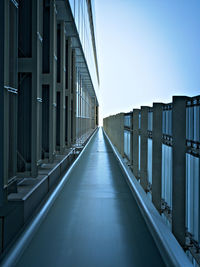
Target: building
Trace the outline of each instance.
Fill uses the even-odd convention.
[[[61,174],[65,171],[89,136],[98,125],[98,95],[99,77],[97,55],[95,40],[94,6],[92,0],[57,0],[2,0],[0,4],[0,31],[1,35],[0,42],[0,83],[2,90],[0,90],[0,203],[0,253],[3,253],[49,192],[58,181]]]

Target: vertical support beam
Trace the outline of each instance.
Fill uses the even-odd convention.
[[[74,48],[72,55],[73,59],[72,62],[73,60],[72,73],[72,90],[73,106],[72,115],[73,119],[73,123],[72,128],[73,126],[73,130],[72,133],[73,131],[72,142],[75,143],[76,141],[76,104],[77,106],[76,99],[76,84],[77,80],[76,82],[77,77],[76,70],[76,57],[75,50]]]
[[[129,115],[131,116],[130,121],[130,167],[133,168],[133,112]]]
[[[95,100],[94,113],[94,114],[91,113],[93,117],[94,115],[94,128],[96,128],[97,122],[97,114],[98,116],[97,111],[98,113],[97,107],[96,98],[94,98]]]
[[[4,169],[3,173],[3,177],[4,181],[3,185],[7,185],[8,184],[8,180],[9,152],[9,95],[8,90],[5,90],[4,86],[10,86],[9,81],[9,30],[10,10],[9,6],[10,2],[9,0],[3,0],[4,4],[4,9],[1,11],[5,13],[1,16],[5,19],[2,25],[4,25],[4,34],[2,39],[3,43],[2,48],[3,46],[4,56],[4,65],[1,66],[5,69],[3,70],[4,76],[4,80],[3,85],[1,90],[3,94],[3,104],[2,106],[4,109],[2,113],[4,118],[3,118],[2,122],[3,122],[2,128],[3,132],[3,136],[2,139],[4,143],[3,144],[3,150],[2,148],[3,154],[3,169]]]
[[[153,125],[152,140],[153,144],[152,151],[152,201],[156,208],[160,213],[161,210],[161,189],[162,169],[162,106],[164,106],[160,103],[153,103]]]
[[[138,109],[133,109],[133,134],[132,141],[133,151],[132,156],[133,160],[132,161],[133,169],[133,173],[136,178],[139,179],[138,167],[139,167],[138,161],[139,157],[139,144],[138,140],[139,136],[139,114],[140,110]]]
[[[140,173],[140,182],[144,190],[147,191],[148,184],[147,173],[147,153],[148,147],[147,149],[148,131],[148,107],[142,106],[141,109],[141,150]]]
[[[42,72],[42,55],[43,37],[42,39],[43,33],[43,1],[39,0],[37,4],[38,11],[37,14],[37,50],[35,51],[37,56],[36,55],[37,61],[36,66],[37,88],[37,119],[36,117],[37,125],[37,159],[36,159],[38,164],[41,162],[42,158],[42,100]]]
[[[96,127],[97,110],[96,106],[97,108],[97,101],[95,97],[92,97],[91,102],[91,114],[90,112],[91,116],[91,128],[95,129]]]
[[[63,21],[59,24],[61,24],[61,46],[61,54],[60,52],[61,58],[61,89],[61,97],[60,102],[61,106],[60,123],[60,151],[63,152],[65,147],[65,92],[66,74],[65,62],[66,54],[65,56],[66,51],[65,46],[66,41],[65,40],[65,22]]]
[[[68,75],[68,83],[67,87],[68,103],[68,124],[67,131],[68,129],[67,138],[68,141],[67,146],[70,147],[71,145],[71,111],[71,81],[72,73],[71,75],[72,66],[71,68],[72,63],[71,60],[72,58],[71,53],[72,55],[71,42],[71,38],[68,38],[68,68],[67,67]]]
[[[52,162],[54,158],[56,151],[55,152],[56,146],[56,76],[57,78],[56,71],[57,64],[56,45],[56,31],[57,26],[56,19],[56,13],[55,2],[54,0],[50,0],[50,74],[49,78],[50,92],[50,99],[49,128],[49,161]]]
[[[7,54],[8,58],[5,59],[6,65],[5,71],[7,74],[6,80],[6,84],[13,88],[17,91],[18,84],[17,73],[17,63],[18,41],[18,6],[11,1],[6,0],[7,12],[7,23],[10,23],[6,26],[8,31],[7,39],[5,39],[7,50]],[[7,116],[6,120],[8,120],[7,124],[8,134],[7,136],[8,140],[7,149],[8,147],[8,166],[7,164],[8,169],[7,173],[8,175],[8,179],[12,178],[16,176],[17,166],[17,152],[16,154],[17,148],[17,93],[8,93],[6,102],[8,114],[7,112],[6,116]]]
[[[38,60],[37,54],[38,42],[38,38],[36,34],[34,34],[38,31],[37,26],[37,22],[38,16],[37,12],[38,0],[32,0],[32,52],[32,60],[34,57],[35,61],[36,62],[32,62],[32,93],[31,97],[32,101],[31,118],[32,123],[31,124],[31,176],[36,177],[37,175],[37,125],[38,127],[37,120],[37,93],[39,80],[38,79],[38,72],[37,65],[39,58]]]
[[[47,0],[43,0],[43,23],[42,27],[43,31],[42,30],[43,35],[42,56],[42,76],[43,80],[42,81],[42,157],[43,159],[48,158],[49,160],[50,154],[50,109],[52,104],[50,104],[50,80],[49,76],[50,72],[50,31],[50,4]]]
[[[4,185],[7,185],[9,179],[13,178],[16,174],[17,160],[17,89],[18,85],[17,72],[17,63],[18,41],[18,5],[9,0],[5,0],[4,3],[4,14],[6,14],[4,18],[4,26],[5,30],[4,35],[2,38],[4,41],[4,57],[4,86],[9,90],[4,90],[4,128],[3,126],[4,132]],[[14,88],[11,91],[10,88]]]
[[[94,128],[96,128],[99,124],[99,108],[96,97],[95,98],[95,115],[94,113],[95,123]]]
[[[118,145],[120,149],[119,151],[123,158],[124,156],[124,113],[119,113],[121,114],[117,115],[118,119],[117,118],[118,123],[119,123],[117,128],[119,129],[118,138],[116,140],[117,147]],[[121,145],[120,147],[117,143],[119,140],[119,144],[121,144]]]
[[[5,0],[1,1],[0,2],[0,37],[1,35],[0,42],[0,48],[1,46],[0,53],[0,89],[1,87],[0,94],[0,142],[0,206],[2,206],[4,202],[4,189],[3,191],[4,185],[4,160],[5,162],[4,153],[4,91],[4,53],[5,29]]]
[[[173,96],[172,120],[173,142],[173,150],[172,154],[173,162],[172,191],[172,231],[175,236],[181,245],[184,246],[185,244],[185,215],[186,181],[186,102],[187,98],[183,96]]]
[[[38,169],[37,165],[38,159],[39,140],[40,138],[38,130],[39,130],[39,115],[40,117],[39,110],[39,106],[42,103],[37,100],[41,98],[40,78],[41,74],[41,65],[40,61],[41,57],[41,51],[42,47],[40,37],[40,32],[41,28],[40,26],[41,22],[40,11],[39,13],[41,6],[41,1],[39,0],[35,0],[33,1],[32,2],[32,60],[31,64],[32,70],[32,94],[31,96],[32,100],[31,121],[32,119],[31,140],[31,175],[32,177],[36,177],[38,173]]]
[[[65,79],[66,81],[65,72],[66,69],[65,66],[65,22],[63,21],[59,21],[57,25],[57,97],[56,118],[57,116],[56,123],[56,146],[58,150],[62,153],[64,151],[65,145]]]

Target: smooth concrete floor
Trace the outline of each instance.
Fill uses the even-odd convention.
[[[110,147],[102,133],[102,129],[99,129],[88,146],[78,164],[73,170],[68,181],[51,208],[47,216],[22,256],[16,266],[31,267],[58,267],[62,266],[75,267],[155,267],[165,266],[145,223],[137,205],[123,176],[122,172]]]

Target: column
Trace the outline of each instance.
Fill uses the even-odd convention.
[[[186,102],[187,98],[183,96],[173,96],[172,119],[172,123],[173,145],[173,149],[172,156],[173,160],[172,175],[172,231],[176,238],[183,247],[185,244],[185,208],[186,186]]]
[[[76,104],[77,106],[76,99],[76,76],[77,78],[76,71],[76,54],[75,49],[73,49],[72,54],[72,85],[71,83],[72,88],[71,92],[72,94],[71,98],[73,99],[72,114],[72,126],[73,130],[72,131],[72,135],[71,140],[72,138],[72,143],[75,143],[76,141]]]
[[[148,143],[147,145],[148,137],[148,107],[142,106],[141,109],[141,147],[140,166],[140,182],[144,190],[147,191],[148,187],[147,170],[147,159]]]
[[[0,95],[0,144],[0,206],[3,206],[4,200],[4,189],[3,191],[4,185],[4,164],[5,160],[4,153],[4,107],[4,96],[5,92],[4,87],[4,65],[5,41],[5,1],[0,1],[0,37],[1,35],[0,42],[0,48],[1,46],[0,53],[0,88],[1,86]]]
[[[57,12],[54,0],[44,0],[43,5],[43,49],[42,80],[42,93],[43,97],[42,114],[42,142],[43,158],[48,158],[51,163],[55,157],[56,149],[56,94],[57,60],[56,46],[57,42],[57,27],[56,16]]]
[[[153,144],[152,145],[152,201],[158,211],[161,212],[161,188],[162,168],[162,108],[163,104],[161,103],[153,103],[153,123],[152,140]]]
[[[139,179],[139,175],[138,170],[139,166],[138,162],[139,156],[139,145],[138,141],[139,135],[139,114],[140,110],[138,109],[133,109],[133,135],[132,140],[133,150],[133,154],[132,159],[133,157],[132,163],[133,169],[133,173],[136,178]]]
[[[67,82],[67,100],[68,100],[67,104],[67,108],[68,112],[67,113],[68,117],[67,122],[67,147],[70,147],[71,145],[71,107],[71,86],[72,78],[71,80],[72,74],[71,75],[72,69],[72,53],[71,42],[71,38],[69,37],[67,41],[68,46],[67,49],[67,63],[68,61],[67,68],[68,77]]]
[[[56,145],[57,149],[61,152],[63,152],[65,147],[65,82],[66,78],[65,71],[66,73],[65,62],[65,32],[65,23],[64,21],[60,21],[57,26],[57,110],[56,115],[57,113],[56,126]]]

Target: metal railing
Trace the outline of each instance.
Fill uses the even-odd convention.
[[[200,255],[199,251],[200,239],[200,141],[200,96],[191,97],[181,96],[174,96],[172,103],[167,104],[161,103],[153,103],[153,107],[141,107],[141,109],[135,109],[128,113],[119,113],[124,115],[124,120],[120,120],[123,125],[116,123],[116,119],[119,114],[104,119],[104,129],[111,141],[117,148],[121,155],[124,157],[135,177],[139,182],[150,199],[163,218],[182,247],[184,248],[194,264],[200,264]],[[111,128],[118,132],[113,143],[113,132]],[[122,139],[124,143],[121,152],[118,148]],[[123,127],[123,131],[119,130]]]

